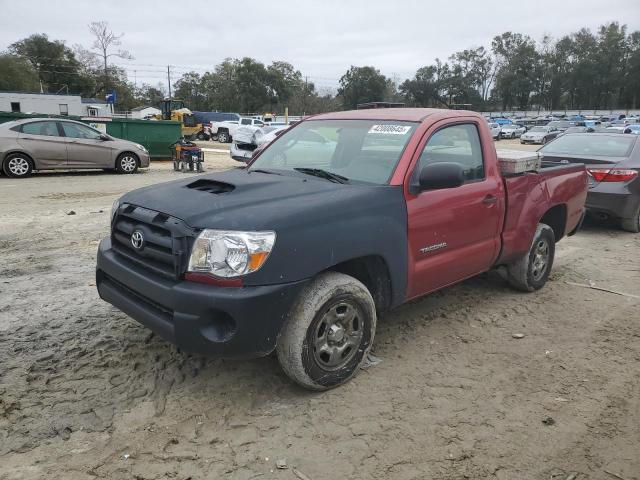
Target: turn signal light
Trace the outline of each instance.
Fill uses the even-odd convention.
[[[629,169],[600,169],[595,168],[591,169],[588,169],[589,174],[598,182],[627,182],[632,180],[638,176],[638,171]]]

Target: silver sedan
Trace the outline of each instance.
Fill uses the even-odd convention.
[[[112,169],[120,173],[127,174],[135,173],[140,168],[145,168],[149,166],[150,159],[148,151],[143,146],[130,141],[115,138],[90,127],[83,123],[70,120],[45,118],[32,119],[7,122],[0,125],[0,168],[7,176],[21,178],[29,176],[33,171],[63,169]]]

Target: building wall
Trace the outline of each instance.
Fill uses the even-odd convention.
[[[98,107],[98,116],[110,116],[110,110],[107,105],[97,105],[83,104],[79,95],[32,94],[28,93],[0,92],[0,111],[12,112],[12,103],[19,103],[20,113],[27,113],[50,114],[54,115],[67,114],[73,116],[84,116],[88,115],[88,108]]]

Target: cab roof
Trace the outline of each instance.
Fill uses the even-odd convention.
[[[342,111],[319,114],[309,118],[309,120],[389,120],[404,121],[421,122],[429,116],[437,114],[446,114],[447,117],[466,116],[471,114],[479,115],[475,112],[460,110],[439,109],[431,108],[380,108],[376,109],[369,109]]]

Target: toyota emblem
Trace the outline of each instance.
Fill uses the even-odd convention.
[[[140,230],[136,230],[132,233],[131,238],[131,243],[134,248],[138,250],[142,248],[144,244],[144,238],[143,234]]]

